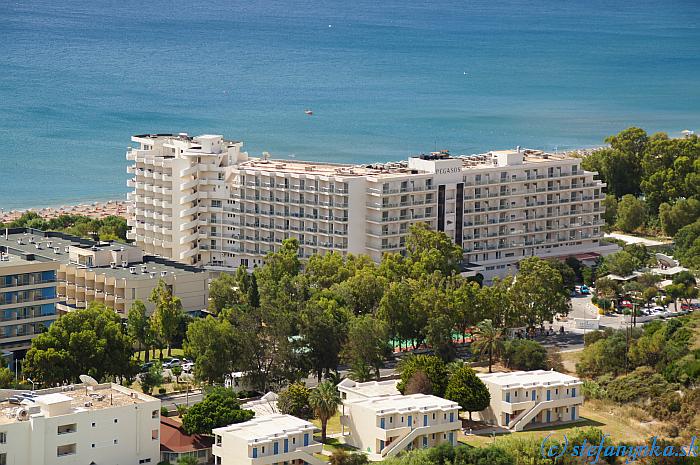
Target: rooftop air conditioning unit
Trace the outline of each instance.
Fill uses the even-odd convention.
[[[163,277],[167,276],[167,271],[161,271],[160,274],[161,277]]]
[[[122,268],[126,268],[128,264],[127,261],[123,260],[121,263]]]
[[[115,269],[116,267],[116,262],[112,261],[111,263],[110,261],[110,268]]]
[[[41,244],[39,243],[35,243],[35,247],[37,250],[41,250],[42,248]]]
[[[59,254],[60,252],[60,247],[54,247],[53,249],[55,254]]]
[[[145,265],[141,265],[141,269],[142,273],[146,273],[147,271],[147,266]]]
[[[150,274],[149,272],[150,278],[154,278],[155,277],[155,273],[153,272],[151,272]]]
[[[136,272],[136,268],[134,267],[130,267],[129,270],[131,274],[135,274]]]
[[[35,243],[35,241],[34,236],[30,236],[29,241],[29,243]]]
[[[52,241],[47,241],[47,247],[50,247],[48,248],[52,247]]]
[[[64,248],[64,252],[67,253],[69,252],[69,246],[65,246]]]
[[[19,245],[23,245],[23,240],[20,238],[17,239],[17,244]]]

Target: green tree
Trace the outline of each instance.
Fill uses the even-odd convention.
[[[359,364],[363,364],[373,368],[375,372],[375,378],[379,379],[379,370],[384,364],[384,360],[391,352],[388,339],[388,332],[386,324],[370,315],[363,315],[350,319],[347,339],[342,349],[341,355],[344,360],[352,366]]]
[[[334,291],[341,295],[351,310],[357,315],[374,313],[378,306],[382,298],[387,283],[385,278],[379,275],[374,267],[366,267],[359,270],[352,276],[340,283],[333,286]]]
[[[346,266],[343,256],[337,252],[333,251],[325,254],[315,254],[310,257],[304,268],[304,273],[308,279],[310,286],[313,290],[321,290],[330,288],[331,286],[345,282],[352,274],[351,270]]]
[[[610,273],[625,277],[630,275],[637,269],[642,266],[639,260],[627,251],[622,250],[607,256],[603,260],[602,268],[599,274]]]
[[[687,199],[679,199],[672,205],[665,202],[659,206],[659,219],[665,233],[670,236],[675,235],[677,231],[683,227],[693,223],[700,218],[700,200],[693,198]]]
[[[7,367],[0,367],[0,389],[8,389],[13,386],[15,381],[13,372]]]
[[[129,310],[127,318],[127,323],[128,333],[133,340],[137,342],[139,351],[138,356],[138,360],[140,360],[140,351],[145,350],[145,360],[148,361],[150,353],[148,345],[151,339],[151,334],[150,321],[147,315],[147,311],[143,302],[139,300],[135,300]]]
[[[498,357],[503,350],[503,336],[502,331],[494,326],[491,320],[487,319],[480,322],[477,326],[477,339],[472,344],[472,351],[483,356],[485,353],[488,357],[489,363],[489,373],[491,373],[493,362],[495,357]]]
[[[515,281],[509,289],[511,305],[521,321],[531,326],[552,321],[555,315],[560,314],[566,315],[569,310],[569,293],[565,288],[561,273],[547,261],[536,257],[530,257],[521,261]]]
[[[444,232],[432,230],[428,224],[420,222],[410,226],[406,242],[406,255],[411,267],[411,274],[415,277],[430,274],[437,271],[446,276],[458,271],[463,257],[462,248],[454,244],[450,238]]]
[[[141,388],[144,393],[149,395],[152,393],[153,389],[162,385],[164,380],[162,373],[163,369],[160,363],[156,362],[151,366],[147,372],[142,374],[140,378],[140,382]]]
[[[160,279],[153,290],[148,300],[156,306],[151,317],[151,325],[158,338],[166,343],[167,347],[167,355],[170,357],[172,353],[172,343],[178,335],[178,331],[183,315],[183,311],[181,302],[179,298],[172,295],[171,287],[166,284],[164,280]],[[161,360],[162,358],[162,348],[161,350]]]
[[[241,409],[239,402],[235,394],[232,390],[221,387],[215,387],[208,392],[202,401],[189,408],[183,417],[183,429],[188,434],[211,434],[213,429],[247,421],[254,417],[254,412],[249,410]]]
[[[199,462],[198,458],[193,455],[189,455],[181,457],[178,461],[176,465],[197,465],[200,463]]]
[[[632,232],[643,226],[646,220],[646,207],[643,200],[636,198],[634,195],[628,194],[622,197],[617,206],[617,220],[615,224],[615,227],[625,232]]]
[[[352,315],[348,310],[340,305],[337,300],[319,295],[309,301],[300,316],[299,331],[308,349],[308,357],[320,383],[324,370],[327,374],[330,370],[336,370],[339,362],[340,353],[347,333],[348,323]]]
[[[56,320],[47,331],[36,336],[32,341],[32,346],[27,353],[23,366],[25,375],[39,381],[46,387],[76,382],[80,374],[88,374],[100,381],[113,377],[126,377],[131,375],[132,370],[130,361],[133,350],[133,341],[124,331],[121,320],[113,310],[92,301],[87,308],[67,313]]]
[[[336,414],[341,401],[339,394],[335,385],[328,381],[324,381],[317,386],[309,395],[309,403],[315,415],[321,421],[321,441],[325,443],[326,439],[327,426],[328,420]]]
[[[448,373],[446,364],[440,357],[432,355],[411,355],[400,362],[397,367],[400,375],[400,380],[397,387],[400,392],[405,393],[406,388],[411,379],[419,372],[424,373],[427,377],[431,385],[433,394],[439,397],[443,397],[447,386]]]
[[[693,223],[683,227],[674,235],[674,252],[675,258],[679,259],[682,264],[693,269],[700,269],[700,219]]]
[[[210,383],[222,383],[227,375],[233,372],[238,358],[239,351],[235,332],[231,322],[226,319],[218,319],[208,315],[206,318],[196,319],[188,326],[184,347],[185,353],[195,361],[194,372],[196,379]]]
[[[505,364],[509,369],[530,371],[533,370],[547,369],[548,355],[546,348],[541,344],[533,340],[519,339],[509,340],[504,344],[503,357]]]
[[[232,307],[245,303],[246,297],[242,292],[238,282],[235,277],[227,273],[221,273],[218,277],[212,280],[209,286],[209,309],[212,313],[217,314],[225,307]],[[245,270],[244,266],[238,268]]]
[[[463,366],[456,371],[450,378],[446,390],[445,397],[448,399],[458,403],[461,409],[469,412],[469,420],[472,421],[472,413],[486,409],[489,405],[490,401],[490,394],[486,386],[476,375],[475,371],[467,366]]]
[[[302,383],[293,383],[279,393],[277,403],[280,413],[287,414],[307,420],[313,417],[313,412],[309,403],[309,399],[311,391]]]
[[[617,220],[617,216],[618,200],[614,195],[607,193],[602,203],[605,210],[604,214],[604,218],[606,225],[610,227],[614,226]]]

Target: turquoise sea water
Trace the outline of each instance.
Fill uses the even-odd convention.
[[[353,162],[405,159],[409,154],[441,148],[467,153],[518,145],[550,149],[597,145],[607,135],[630,125],[676,133],[685,128],[700,130],[700,6],[697,1],[665,0],[513,0],[439,1],[353,0],[215,1],[0,0],[0,207],[5,209],[124,197],[126,179],[124,154],[131,134],[149,132],[219,133],[244,141],[252,154],[268,150],[275,156]],[[303,109],[312,108],[315,116],[305,116]]]

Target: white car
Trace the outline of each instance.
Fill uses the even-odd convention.
[[[182,369],[184,373],[190,373],[193,371],[194,367],[194,363],[192,362],[187,362],[182,365]]]

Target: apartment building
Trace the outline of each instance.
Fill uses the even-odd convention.
[[[395,455],[402,451],[436,446],[446,441],[456,446],[457,435],[461,428],[461,422],[458,415],[459,407],[457,403],[434,396],[421,394],[410,395],[390,395],[343,401],[343,412],[340,424],[347,428],[348,433],[345,437],[345,442],[367,453],[371,460],[378,460]]]
[[[393,396],[402,394],[397,388],[398,380],[369,381],[365,382],[358,382],[346,377],[337,386],[342,402],[374,397],[387,396]]]
[[[241,151],[242,143],[210,135],[191,137],[185,134],[151,134],[131,137],[138,147],[129,149],[126,156],[133,164],[128,169],[135,177],[127,182],[135,190],[129,194],[130,235],[146,252],[217,270],[259,265],[266,253],[277,249],[285,238],[294,237],[300,241],[302,258],[332,250],[343,253],[366,254],[378,262],[384,252],[402,252],[410,224],[426,222],[434,229],[443,231],[462,247],[468,273],[482,272],[486,279],[510,273],[520,260],[528,256],[556,257],[610,253],[617,248],[602,241],[604,184],[580,167],[580,159],[565,155],[522,149],[489,152],[485,154],[453,157],[447,151],[417,156],[402,162],[358,165],[270,159],[268,153],[256,159]]]
[[[124,317],[135,300],[141,300],[151,312],[154,306],[147,299],[161,278],[175,295],[181,299],[185,311],[200,311],[208,306],[208,272],[198,267],[193,267],[159,257],[145,255],[139,247],[115,242],[97,242],[61,233],[18,228],[6,230],[0,238],[0,248],[9,252],[10,256],[31,256],[35,262],[47,263],[55,269],[56,310],[64,312],[86,307],[90,302],[95,301],[106,305]]]
[[[214,429],[215,442],[212,450],[215,457],[215,465],[303,465],[307,464],[316,465],[325,465],[325,461],[316,458],[313,454],[321,452],[323,445],[313,439],[314,424],[290,415],[278,414],[273,414],[221,428]]]
[[[537,371],[521,371],[501,373],[477,374],[489,390],[491,396],[490,407],[479,413],[482,421],[516,431],[521,431],[527,427],[541,427],[556,423],[577,421],[579,417],[579,408],[583,404],[582,385],[580,379],[554,371],[535,370]]]
[[[99,464],[106,465],[159,463],[160,453],[160,400],[116,384],[76,385],[33,392],[17,392],[10,398],[0,401],[0,464],[11,465],[70,465]]]
[[[8,360],[14,370],[14,360],[21,359],[30,346],[32,338],[46,329],[56,319],[56,305],[60,300],[57,295],[57,279],[58,263],[33,254],[10,249],[5,246],[0,246],[0,351]]]

